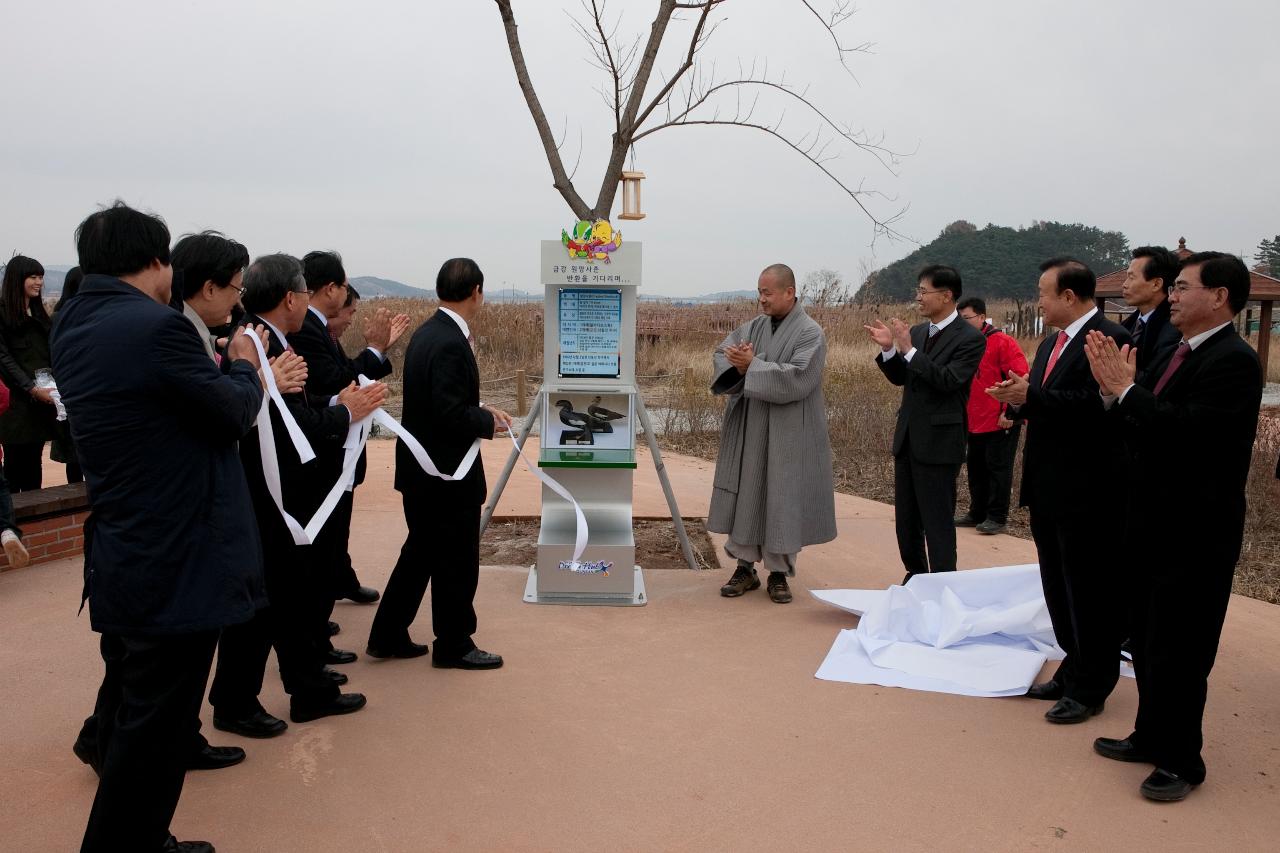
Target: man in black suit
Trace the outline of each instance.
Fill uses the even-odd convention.
[[[1161,530],[1125,555],[1130,570],[1134,657],[1140,703],[1133,733],[1123,739],[1098,738],[1093,745],[1097,753],[1116,760],[1151,763],[1156,767],[1139,788],[1144,796],[1157,801],[1180,800],[1205,779],[1202,726],[1208,676],[1214,663],[1243,539],[1246,508],[1245,492],[1261,401],[1261,370],[1256,352],[1237,333],[1231,321],[1248,302],[1250,273],[1239,258],[1214,251],[1188,255],[1170,292],[1170,319],[1181,335],[1179,346],[1144,373],[1138,371],[1135,353],[1091,334],[1087,354],[1105,401],[1124,426],[1134,460],[1146,473],[1152,493],[1164,498],[1131,506],[1128,524],[1139,530]]]
[[[898,546],[906,572],[904,584],[915,574],[956,570],[956,536],[954,523],[957,475],[966,457],[966,409],[971,381],[983,357],[986,345],[983,334],[958,318],[956,303],[963,293],[959,271],[945,265],[927,266],[918,274],[917,305],[929,321],[909,328],[900,319],[892,318],[888,327],[879,321],[865,327],[882,351],[876,363],[892,384],[904,387],[896,424],[892,450],[895,460],[895,516]]]
[[[1134,249],[1122,288],[1122,299],[1135,310],[1122,320],[1122,325],[1131,336],[1131,346],[1137,350],[1137,365],[1139,370],[1144,370],[1167,351],[1175,348],[1181,337],[1178,330],[1169,323],[1170,306],[1165,294],[1179,273],[1178,257],[1164,247],[1144,246]]]
[[[444,668],[490,669],[502,666],[502,657],[477,648],[472,638],[477,626],[473,601],[478,582],[480,513],[487,491],[482,461],[477,454],[469,469],[457,481],[430,476],[420,466],[403,440],[397,442],[395,488],[401,492],[409,532],[371,627],[367,653],[374,657],[415,657],[428,653],[427,645],[412,642],[409,632],[429,581],[432,585],[432,624],[437,644],[432,666]],[[483,274],[472,259],[457,258],[446,261],[438,273],[436,288],[441,308],[414,333],[406,352],[404,369],[403,426],[418,440],[441,472],[453,476],[473,443],[510,428],[512,418],[502,410],[480,404],[478,371],[470,328],[483,304]]]
[[[329,399],[363,375],[376,381],[392,373],[392,365],[387,355],[389,348],[407,329],[409,318],[403,314],[392,317],[385,309],[377,311],[366,322],[364,328],[367,345],[355,358],[348,358],[330,336],[328,326],[341,312],[347,300],[349,283],[340,254],[330,251],[313,251],[302,257],[303,270],[310,296],[309,309],[299,330],[289,335],[289,343],[308,363],[307,392],[314,397]],[[334,581],[335,599],[345,598],[360,604],[375,603],[379,597],[377,590],[361,585],[354,570],[347,545],[348,534],[342,543],[343,557],[337,566]],[[333,522],[349,532],[354,492],[347,492],[335,510]],[[358,465],[355,485],[362,484],[366,471],[366,458],[362,452]]]
[[[194,327],[169,305],[172,281],[168,230],[162,221],[119,203],[89,216],[76,231],[79,262],[87,274],[76,298],[65,305],[53,327],[52,359],[84,472],[92,511],[85,525],[85,590],[93,629],[99,632],[106,671],[95,714],[99,783],[82,846],[82,851],[213,851],[206,842],[176,842],[168,828],[179,798],[219,630],[249,619],[265,599],[257,531],[235,445],[255,421],[262,399],[256,350],[245,334],[230,341],[226,376],[210,360]]]
[[[217,673],[210,694],[215,727],[253,737],[268,737],[283,731],[285,723],[267,713],[258,700],[270,646],[275,646],[283,685],[290,698],[290,718],[294,723],[357,711],[367,703],[363,694],[339,692],[346,676],[326,670],[318,637],[325,635],[325,624],[333,602],[329,579],[340,553],[335,544],[342,540],[331,520],[323,526],[312,544],[297,545],[269,490],[258,427],[241,442],[240,453],[261,535],[269,606],[245,626],[223,634]],[[301,462],[275,403],[270,411],[283,508],[304,527],[342,474],[343,443],[351,422],[362,419],[381,404],[386,388],[378,382],[361,389],[350,384],[333,400],[312,398],[304,391],[282,397],[316,454],[314,461]],[[258,257],[243,274],[245,322],[268,328],[266,352],[271,359],[288,350],[287,335],[300,329],[307,310],[308,293],[298,260],[281,254]]]
[[[1116,536],[1099,513],[1098,484],[1113,480],[1124,464],[1118,432],[1108,419],[1084,353],[1085,334],[1095,330],[1126,345],[1130,335],[1119,325],[1105,319],[1095,304],[1096,277],[1085,264],[1070,258],[1054,258],[1041,265],[1038,300],[1046,323],[1061,330],[1040,344],[1028,377],[1014,375],[986,391],[1010,407],[1010,415],[1028,423],[1020,504],[1029,508],[1031,532],[1036,545],[1045,598],[1058,644],[1067,653],[1052,680],[1032,687],[1027,696],[1057,701],[1044,717],[1052,723],[1079,723],[1098,713],[1118,680],[1121,621],[1115,586],[1119,565]]]

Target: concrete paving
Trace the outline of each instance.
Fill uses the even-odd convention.
[[[533,606],[521,603],[526,567],[484,567],[477,601],[480,646],[505,655],[505,669],[479,673],[431,669],[430,659],[371,661],[362,654],[374,607],[338,604],[339,645],[362,653],[345,671],[370,704],[359,714],[298,725],[272,741],[251,741],[213,731],[205,708],[204,724],[214,743],[243,745],[250,758],[237,768],[190,773],[173,826],[180,838],[212,839],[220,851],[631,850],[1056,850],[1275,850],[1280,836],[1280,607],[1234,597],[1212,683],[1205,727],[1209,780],[1184,803],[1159,805],[1143,801],[1136,788],[1149,768],[1107,761],[1090,752],[1093,737],[1127,735],[1137,703],[1134,683],[1123,679],[1104,714],[1080,726],[1051,726],[1040,717],[1048,704],[1024,699],[981,699],[817,681],[813,674],[839,631],[856,620],[803,594],[805,588],[885,586],[900,580],[889,506],[838,494],[839,539],[802,553],[793,605],[773,606],[761,591],[730,601],[717,594],[727,572],[656,571],[645,574],[652,603],[642,608]],[[0,574],[0,675],[6,688],[0,711],[0,851],[76,850],[94,792],[95,778],[69,751],[80,721],[90,708],[102,668],[86,617],[76,617],[81,562],[69,560]],[[397,497],[390,487],[392,444],[372,445],[369,481],[358,491],[352,544],[361,579],[380,588],[405,534]],[[963,568],[1034,561],[1030,542],[960,532]],[[711,465],[672,455],[667,460],[685,516],[705,514]],[[499,512],[530,517],[538,513],[538,491],[531,475],[517,468]],[[662,515],[666,509],[647,457],[637,473],[637,515]],[[286,700],[272,671],[262,698],[270,711],[284,715]],[[486,445],[485,468],[494,476],[510,445]],[[430,641],[429,608],[424,606],[414,637]]]

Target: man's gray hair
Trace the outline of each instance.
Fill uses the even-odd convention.
[[[244,271],[242,285],[245,289],[241,303],[247,312],[259,314],[272,310],[284,300],[289,292],[305,290],[306,286],[301,263],[297,258],[283,253],[260,256]]]

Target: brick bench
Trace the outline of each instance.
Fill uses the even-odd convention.
[[[89,504],[84,483],[78,483],[19,493],[12,496],[16,523],[23,530],[23,540],[31,556],[32,566],[83,553],[83,524],[89,513]],[[0,549],[0,571],[10,570],[7,558]]]

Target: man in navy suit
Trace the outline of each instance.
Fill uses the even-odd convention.
[[[1135,310],[1120,322],[1131,335],[1131,345],[1137,352],[1137,368],[1143,370],[1176,346],[1180,339],[1179,331],[1170,322],[1170,304],[1166,294],[1178,274],[1180,263],[1178,258],[1166,248],[1157,246],[1144,246],[1134,249],[1122,288],[1122,299]]]
[[[1114,760],[1149,763],[1155,768],[1139,788],[1144,797],[1159,801],[1180,800],[1205,779],[1202,724],[1207,695],[1207,679],[1214,663],[1243,539],[1246,508],[1245,492],[1261,402],[1261,369],[1256,351],[1237,334],[1232,321],[1249,299],[1250,273],[1240,258],[1216,251],[1188,255],[1170,291],[1170,322],[1180,332],[1181,343],[1143,373],[1138,370],[1136,353],[1091,333],[1086,354],[1105,403],[1122,424],[1133,463],[1144,471],[1151,493],[1162,499],[1131,503],[1126,526],[1137,531],[1160,530],[1126,553],[1134,660],[1140,702],[1133,732],[1125,739],[1097,738],[1094,751]]]
[[[407,444],[397,442],[395,486],[402,494],[409,534],[386,587],[371,629],[367,653],[374,657],[417,657],[428,653],[428,645],[412,642],[409,633],[429,581],[432,585],[432,624],[437,642],[432,666],[475,670],[501,667],[503,658],[477,648],[472,637],[478,626],[473,602],[478,583],[480,513],[487,491],[482,462],[478,454],[467,473],[454,482],[429,475],[419,466]],[[483,274],[472,259],[457,258],[446,261],[438,273],[436,289],[441,308],[415,332],[407,349],[404,368],[403,426],[419,441],[441,473],[454,474],[473,442],[510,429],[511,417],[500,409],[480,404],[479,373],[472,347],[471,327],[483,304]]]
[[[923,268],[918,276],[917,305],[928,321],[909,328],[895,317],[887,327],[879,321],[865,328],[882,350],[875,362],[892,384],[903,387],[902,402],[898,412],[892,449],[895,460],[895,524],[900,555],[906,571],[903,584],[918,573],[955,571],[957,558],[955,525],[956,481],[967,452],[967,404],[971,381],[978,369],[987,345],[983,334],[959,318],[956,303],[963,293],[960,272],[949,266],[936,265]]]
[[[60,311],[52,335],[52,359],[82,465],[92,511],[85,525],[85,589],[93,629],[99,632],[106,673],[96,709],[99,783],[82,846],[82,851],[212,851],[206,842],[176,842],[168,826],[178,801],[219,630],[248,620],[265,601],[257,528],[235,445],[253,425],[263,398],[255,347],[243,333],[228,343],[226,375],[213,364],[191,322],[168,306],[172,282],[168,230],[162,221],[119,203],[90,215],[75,232],[80,263],[86,275],[78,295]]]
[[[1118,679],[1122,622],[1116,584],[1120,565],[1114,528],[1099,516],[1097,484],[1112,481],[1124,464],[1118,432],[1107,417],[1084,353],[1085,336],[1093,330],[1127,344],[1130,336],[1121,326],[1105,319],[1095,303],[1096,279],[1092,270],[1077,260],[1060,256],[1041,264],[1039,302],[1046,323],[1059,329],[1039,346],[1028,377],[1014,375],[986,391],[1009,408],[1010,416],[1027,422],[1021,504],[1029,508],[1031,532],[1036,545],[1045,598],[1057,640],[1066,655],[1052,679],[1029,689],[1028,697],[1056,701],[1044,717],[1051,723],[1079,723],[1100,712]]]

